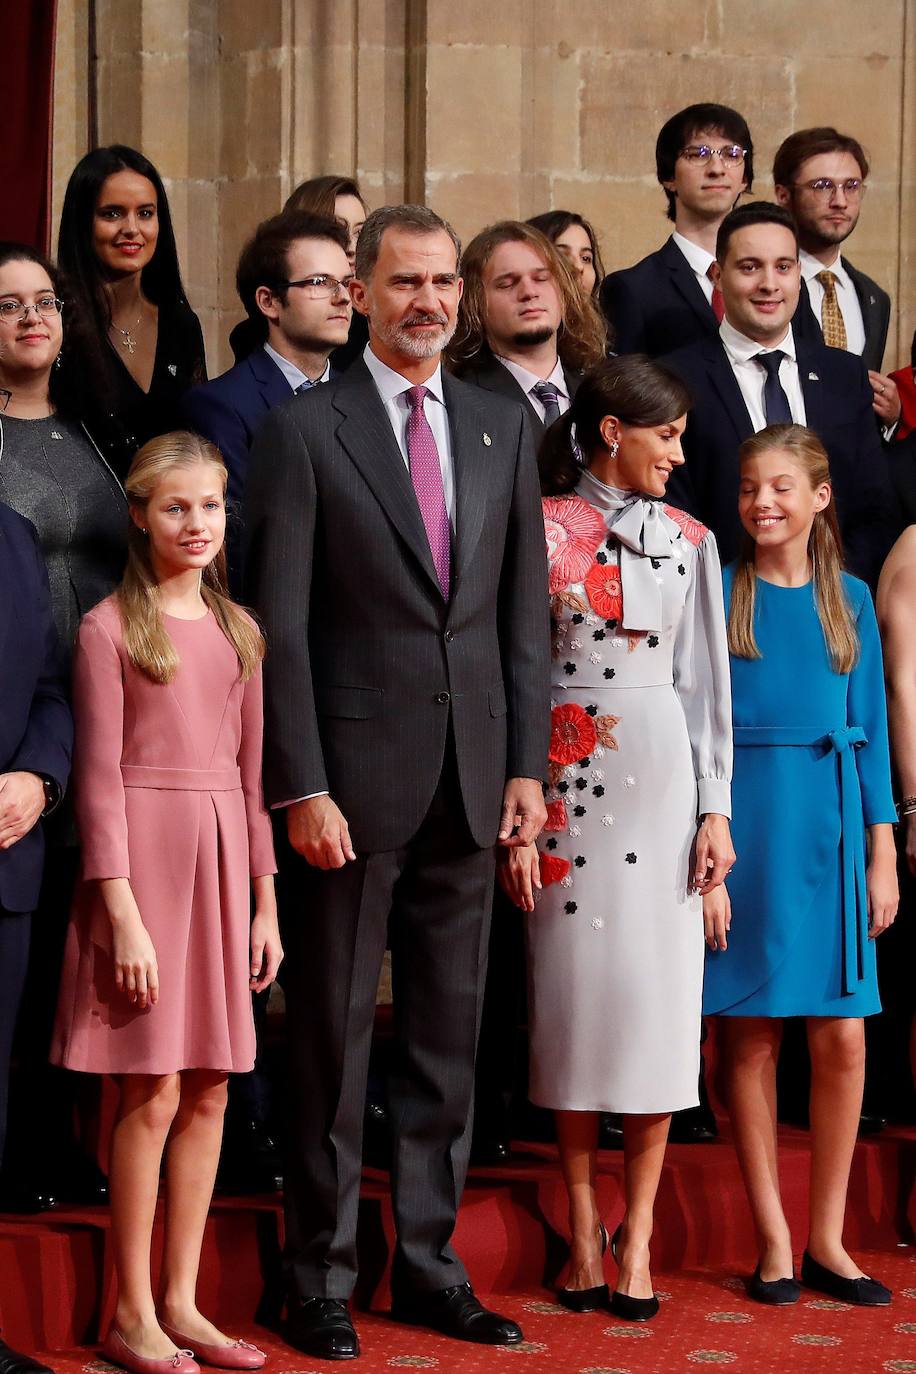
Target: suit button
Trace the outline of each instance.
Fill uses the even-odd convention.
[[[444,636],[445,642],[450,643],[452,642],[455,636],[453,631],[449,629],[445,632]]]
[[[438,704],[448,704],[450,700],[450,694],[447,692],[441,692],[436,695],[435,700]]]

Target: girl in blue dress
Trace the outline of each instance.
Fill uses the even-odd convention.
[[[733,1133],[758,1238],[759,1260],[749,1295],[769,1304],[797,1301],[801,1289],[794,1276],[791,1238],[779,1195],[776,1135],[776,1068],[784,1016],[805,1016],[812,1064],[809,1229],[800,1282],[846,1302],[875,1306],[890,1302],[890,1290],[863,1274],[842,1245],[846,1195],[864,1084],[864,1016],[880,1011],[873,939],[893,921],[897,905],[892,799],[881,649],[871,596],[865,584],[842,572],[840,543],[826,452],[815,434],[799,425],[769,426],[741,446],[739,513],[746,535],[740,556],[724,573],[732,683],[735,755],[733,792],[734,844],[739,857],[727,889],[703,899],[708,948],[703,1012],[721,1015]]]

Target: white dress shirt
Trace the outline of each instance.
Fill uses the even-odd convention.
[[[708,274],[710,267],[715,260],[715,256],[706,249],[698,245],[676,231],[671,235],[672,239],[685,258],[695,274],[708,303],[712,304],[713,284]]]
[[[800,260],[802,275],[807,287],[810,303],[817,321],[821,324],[824,288],[816,278],[819,272],[828,270],[834,274],[836,295],[846,332],[847,350],[861,356],[865,347],[865,330],[861,307],[854,285],[843,264],[838,249],[835,261],[828,267],[822,262],[804,250],[800,250]]]
[[[452,528],[455,529],[456,507],[454,469],[451,447],[451,440],[442,382],[441,363],[423,385],[428,389],[424,402],[424,413],[432,431],[438,451],[446,506]],[[378,391],[405,463],[409,472],[409,460],[407,446],[407,425],[410,409],[405,395],[414,383],[379,360],[368,344],[363,356]]]
[[[557,402],[560,415],[564,414],[569,410],[571,402],[562,365],[558,357],[554,368],[547,378],[542,378],[515,362],[494,353],[497,359],[510,373],[525,393],[528,400],[543,423],[545,419],[545,408],[543,403],[533,391],[534,387],[543,381],[553,386],[558,392]]]
[[[785,354],[780,363],[778,378],[787,397],[793,422],[802,425],[807,423],[793,333],[790,326],[784,338],[778,343],[765,348],[742,334],[724,318],[719,329],[719,334],[751,419],[755,433],[766,427],[763,393],[767,375],[766,370],[755,360],[759,354],[779,350]]]
[[[295,364],[275,350],[268,342],[263,345],[264,350],[280,370],[290,386],[292,391],[296,392],[299,386],[306,382],[319,383],[327,382],[330,378],[330,362],[326,362],[325,369],[317,379],[311,379],[298,368]]]

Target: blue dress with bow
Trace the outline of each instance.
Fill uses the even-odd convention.
[[[738,859],[727,883],[732,905],[732,926],[726,951],[707,952],[703,1012],[737,1016],[864,1016],[880,1011],[873,940],[869,940],[865,872],[865,826],[896,820],[892,797],[881,647],[871,596],[864,583],[844,573],[843,582],[860,640],[859,660],[848,675],[832,669],[815,602],[814,583],[790,589],[757,579],[754,627],[761,659],[731,658],[735,756],[732,835]],[[734,573],[734,564],[724,572],[725,604],[729,605]]]

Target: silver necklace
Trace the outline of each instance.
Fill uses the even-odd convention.
[[[138,341],[136,340],[131,332],[131,325],[127,329],[123,329],[112,320],[112,327],[122,336],[121,341],[121,346],[127,350],[130,355],[134,355]],[[142,314],[135,323],[134,328],[137,328],[142,322]]]

